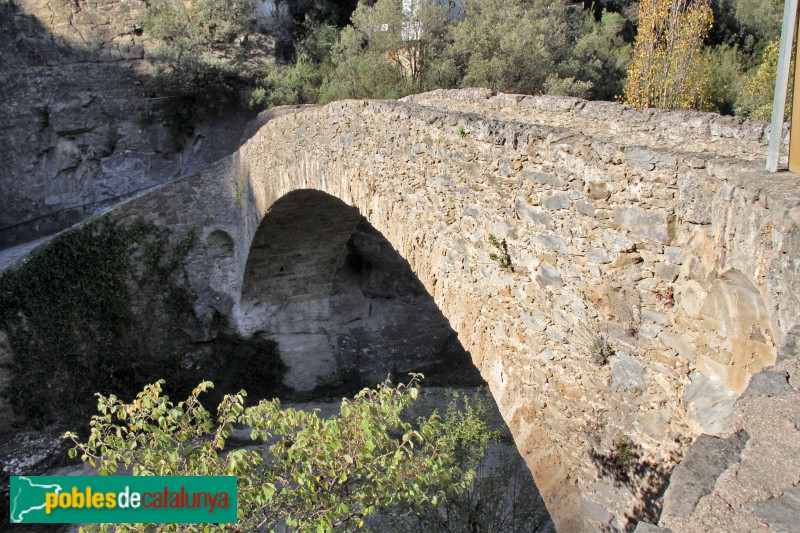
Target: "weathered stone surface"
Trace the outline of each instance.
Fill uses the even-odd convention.
[[[748,386],[741,397],[758,395],[765,396],[772,396],[786,394],[793,394],[795,391],[788,382],[788,374],[784,372],[762,371],[752,376]]]
[[[542,263],[537,270],[536,281],[543,287],[550,287],[561,288],[563,285],[563,281],[557,270],[546,263]]]
[[[635,358],[628,354],[623,353],[619,353],[611,365],[611,388],[613,392],[635,392],[644,390],[647,387],[645,375],[645,369]]]
[[[668,262],[674,264],[679,265],[683,263],[683,251],[681,248],[668,246],[663,249]]]
[[[678,217],[687,222],[706,225],[712,223],[713,209],[713,197],[717,190],[716,186],[708,183],[691,173],[687,173],[684,178],[682,185],[678,190],[678,198],[679,202],[677,211]]]
[[[699,533],[713,530],[723,531],[758,530],[793,531],[794,525],[789,516],[797,517],[797,481],[800,477],[800,441],[797,437],[796,413],[800,412],[800,391],[793,389],[782,394],[742,396],[735,404],[733,414],[724,434],[730,438],[745,433],[749,434],[749,439],[739,455],[717,478],[710,493],[700,499],[696,508],[689,516],[678,516],[665,507],[659,524],[688,533]],[[800,373],[800,362],[794,360],[780,363],[768,373],[780,375],[788,374],[790,384]],[[682,480],[672,479],[670,487],[680,492]]]
[[[701,427],[703,431],[711,435],[717,435],[723,431],[729,419],[737,396],[735,391],[728,388],[721,384],[718,379],[710,378],[694,370],[690,375],[691,383],[685,387],[684,402],[687,406],[688,412]]]
[[[596,200],[607,200],[611,196],[611,192],[609,191],[605,182],[592,182],[587,185],[587,189],[586,194],[589,198]]]
[[[543,208],[536,206],[532,206],[523,200],[518,200],[515,204],[517,215],[520,219],[529,223],[543,226],[548,229],[552,229],[552,217],[545,212]]]
[[[543,249],[565,255],[569,254],[569,248],[565,240],[557,236],[551,235],[534,234],[531,237],[532,242]]]
[[[631,252],[635,250],[635,244],[631,239],[624,235],[613,231],[605,231],[600,233],[600,238],[604,246],[611,251],[616,253]]]
[[[65,461],[66,452],[69,448],[66,441],[60,438],[64,428],[56,428],[52,427],[42,431],[4,431],[2,435],[3,441],[0,451],[0,512],[6,521],[10,511],[9,482],[10,476],[31,475],[42,475],[46,469],[61,465]]]
[[[593,263],[604,264],[610,263],[612,261],[602,248],[597,248],[593,247],[586,250],[585,256],[587,260]]]
[[[0,53],[3,58],[3,75],[0,81],[0,146],[0,250],[57,232],[128,197],[183,174],[197,170],[235,150],[251,114],[232,110],[219,118],[193,124],[179,124],[185,105],[171,95],[159,94],[149,59],[154,47],[142,24],[147,3],[140,0],[121,2],[109,0],[87,3],[51,2],[44,0],[24,0],[0,3]]]
[[[669,283],[674,282],[677,278],[679,274],[679,269],[675,266],[663,263],[659,263],[661,264],[656,265],[654,274],[657,278],[662,279]]]
[[[639,208],[633,207],[614,207],[614,219],[615,223],[624,228],[645,238],[664,244],[669,244],[673,238],[674,232],[672,225],[672,215],[661,210],[645,211]]]
[[[672,533],[672,530],[667,528],[662,528],[658,526],[644,522],[639,522],[636,527],[633,533]]]
[[[655,169],[658,158],[655,154],[641,148],[633,148],[627,152],[626,156],[629,164],[636,168],[650,171]]]
[[[4,370],[10,367],[13,355],[8,337],[5,332],[0,331],[0,391],[5,391],[9,384],[11,377],[9,373]],[[11,425],[14,420],[13,410],[10,404],[6,398],[0,398],[0,433]]]
[[[670,320],[668,316],[662,313],[661,313],[647,309],[641,309],[641,318],[661,325],[670,325]]]
[[[690,517],[700,499],[712,491],[719,475],[738,459],[749,437],[745,432],[740,432],[727,439],[705,435],[701,435],[690,449],[689,453],[675,469],[671,477],[670,486],[667,490],[664,497],[664,513],[678,517]]]
[[[523,172],[522,174],[526,179],[531,180],[540,185],[547,185],[555,187],[562,187],[566,185],[564,181],[556,176],[548,173],[540,172]]]
[[[693,343],[688,339],[681,335],[662,332],[658,335],[658,339],[662,341],[666,346],[674,350],[687,361],[694,362],[696,358],[697,352]]]
[[[553,211],[561,210],[566,209],[570,206],[570,197],[565,193],[553,193],[555,194],[548,195],[541,200],[541,204],[547,209]]]
[[[787,491],[780,497],[761,502],[754,504],[753,509],[756,515],[769,525],[772,531],[784,533],[789,533],[797,531],[798,523],[798,518],[800,515],[800,485]]]

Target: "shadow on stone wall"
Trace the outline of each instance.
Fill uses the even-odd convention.
[[[238,328],[242,335],[276,340],[288,369],[284,383],[296,391],[355,389],[383,381],[388,376],[420,371],[430,374],[429,379],[443,385],[473,385],[482,383],[479,373],[448,322],[409,265],[383,236],[356,209],[329,195],[315,190],[300,190],[288,194],[274,203],[255,234],[247,261],[242,288]]]

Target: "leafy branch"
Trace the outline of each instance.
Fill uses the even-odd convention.
[[[508,251],[508,247],[505,239],[499,240],[493,235],[489,235],[489,241],[497,251],[497,253],[492,253],[488,256],[494,261],[496,261],[501,268],[514,272],[514,269],[512,265],[511,257]]]

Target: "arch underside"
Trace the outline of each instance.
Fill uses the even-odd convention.
[[[464,371],[476,377],[477,372],[449,324],[408,264],[382,235],[354,208],[334,197],[315,190],[298,190],[285,195],[270,207],[254,236],[245,268],[237,325],[240,335],[273,338],[278,344],[282,358],[289,368],[284,383],[293,389],[301,391],[352,380],[373,384],[384,380],[390,373],[416,371],[444,362],[457,360],[470,368]]]

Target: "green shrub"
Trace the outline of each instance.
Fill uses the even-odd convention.
[[[761,64],[747,72],[735,105],[736,114],[752,119],[767,121],[771,120],[778,58],[780,47],[780,40],[778,39],[769,44],[764,51]],[[791,98],[787,98],[785,113],[786,118],[791,117],[792,107]]]
[[[464,9],[467,14],[466,18],[455,24],[451,30],[452,40],[444,54],[457,71],[457,84],[464,86],[480,86],[507,92],[538,94],[544,92],[546,80],[552,75],[559,76],[560,72],[558,67],[568,53],[568,29],[563,5],[539,0],[531,2],[498,0],[464,0]]]
[[[21,422],[39,426],[55,422],[72,423],[86,418],[94,406],[91,394],[97,390],[130,398],[141,386],[164,375],[171,376],[171,388],[182,395],[189,392],[200,375],[219,378],[225,391],[247,387],[267,397],[279,389],[285,367],[273,342],[259,339],[243,339],[223,333],[199,347],[185,331],[201,328],[193,309],[196,297],[187,284],[183,264],[195,241],[194,230],[178,236],[148,223],[124,225],[104,217],[59,235],[33,252],[21,265],[0,274],[0,329],[8,334],[12,353],[9,371],[12,376],[5,392]]]
[[[155,0],[149,3],[145,18],[145,30],[160,43],[152,56],[158,68],[158,79],[166,91],[172,94],[192,97],[201,111],[214,111],[227,102],[235,102],[257,85],[257,80],[266,75],[269,63],[262,37],[256,30],[256,12],[252,0],[200,0],[189,2]]]
[[[350,530],[362,527],[364,519],[379,509],[395,505],[439,504],[445,491],[459,492],[469,488],[475,476],[475,468],[459,463],[457,451],[486,444],[486,425],[473,410],[450,412],[443,419],[434,414],[409,424],[401,416],[419,395],[416,376],[408,385],[383,385],[374,390],[365,389],[352,400],[342,400],[340,414],[324,420],[316,413],[281,408],[278,400],[262,401],[253,407],[245,407],[245,391],[225,397],[218,408],[216,420],[200,405],[199,396],[213,386],[210,382],[201,383],[185,401],[176,404],[161,394],[163,381],[147,386],[132,403],[124,403],[114,396],[97,395],[99,415],[93,416],[88,440],[82,443],[74,433],[64,435],[76,444],[70,453],[99,468],[100,475],[113,474],[121,464],[131,468],[134,475],[236,475],[238,479],[238,523],[231,525],[154,525],[152,531],[229,531],[274,530],[284,524],[293,530],[312,531]],[[257,446],[222,453],[236,423],[247,425]],[[88,530],[104,531],[137,531],[137,524],[89,526]]]
[[[590,11],[588,12],[584,24],[584,33],[578,39],[572,51],[572,61],[575,65],[575,77],[590,84],[584,89],[584,94],[572,94],[592,99],[617,100],[622,93],[626,69],[630,59],[630,45],[626,43],[623,36],[626,28],[626,21],[621,14],[603,11],[599,21],[595,21]]]
[[[505,239],[500,240],[493,235],[489,235],[489,243],[495,248],[496,252],[490,253],[489,258],[497,263],[502,269],[514,271],[511,261],[511,259]]]
[[[742,87],[743,59],[741,51],[735,46],[722,45],[709,49],[705,49],[706,63],[711,71],[707,74],[708,86],[704,92],[706,101],[700,106],[702,110],[727,114],[733,114],[736,100],[739,96]]]

